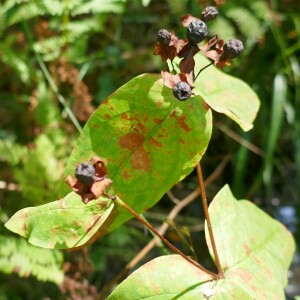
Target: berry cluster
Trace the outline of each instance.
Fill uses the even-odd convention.
[[[73,178],[69,175],[66,179],[66,183],[71,187],[73,191],[80,195],[84,203],[87,203],[92,200],[97,198],[102,195],[106,195],[106,189],[112,184],[112,180],[106,177],[107,173],[107,169],[105,164],[103,160],[97,157],[92,157],[91,161],[78,164],[75,170],[75,178]]]
[[[208,30],[206,22],[213,20],[218,16],[218,11],[216,7],[212,6],[208,6],[202,11],[200,19],[188,14],[181,17],[182,25],[187,28],[186,35],[186,39],[180,39],[171,31],[164,29],[159,30],[157,34],[157,43],[154,49],[154,55],[160,55],[163,61],[172,60],[177,56],[182,59],[179,65],[180,73],[175,75],[165,71],[162,72],[163,81],[166,86],[172,89],[175,97],[181,101],[186,100],[191,97],[195,81],[199,73],[195,76],[194,70],[195,64],[194,55],[200,51],[207,57],[218,67],[221,68],[225,65],[230,65],[229,60],[238,57],[244,49],[243,44],[240,40],[232,39],[226,42],[218,39],[217,35],[213,36],[205,45],[199,46],[198,44],[206,39],[208,35]]]

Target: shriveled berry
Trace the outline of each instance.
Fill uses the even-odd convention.
[[[166,29],[162,29],[158,31],[157,36],[157,41],[164,45],[168,46],[170,44],[171,38],[171,33],[167,30]]]
[[[201,20],[205,22],[215,19],[218,15],[218,11],[216,7],[212,6],[209,6],[207,7],[202,11],[201,16]]]
[[[91,185],[94,181],[95,170],[94,166],[93,166],[88,163],[82,163],[78,165],[75,170],[75,176],[79,182],[80,182],[85,185]]]
[[[187,30],[187,37],[189,40],[191,42],[195,44],[199,43],[204,40],[208,33],[207,27],[205,23],[205,22],[202,21],[198,19],[196,19],[189,24]]]
[[[192,92],[191,88],[187,82],[182,81],[178,83],[173,87],[173,94],[175,97],[181,101],[184,101],[191,97]]]
[[[237,57],[243,52],[244,48],[243,44],[240,40],[236,39],[232,39],[227,41],[223,48],[224,50],[224,56],[225,54],[227,58],[232,59]]]

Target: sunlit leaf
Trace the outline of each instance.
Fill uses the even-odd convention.
[[[111,194],[116,194],[125,202],[139,213],[152,206],[162,197],[165,192],[191,172],[206,150],[211,134],[211,112],[200,97],[194,97],[182,103],[176,99],[169,88],[164,87],[160,75],[144,74],[133,79],[112,94],[95,112],[91,117],[84,128],[83,132],[76,144],[68,163],[66,175],[73,175],[76,164],[89,160],[95,155],[105,159],[108,168],[107,177],[113,179]],[[121,209],[116,213],[113,224],[107,228],[100,235],[112,230],[133,216]],[[63,192],[69,191],[65,185]]]
[[[243,81],[239,79],[226,74],[213,66],[210,66],[201,73],[200,74],[195,83],[194,93],[203,97],[206,103],[214,110],[220,113],[223,113],[239,124],[242,129],[246,131],[250,130],[253,126],[253,122],[257,114],[260,103],[258,98],[254,91]],[[198,70],[204,67],[210,63],[210,61],[199,54],[195,56],[196,66],[195,74],[197,74]]]
[[[177,255],[170,255],[157,258],[144,265],[122,282],[110,295],[109,300],[121,299],[125,300],[150,299],[208,299],[214,300],[235,299],[268,299],[281,300],[285,299],[284,288],[287,282],[286,271],[290,264],[295,247],[292,236],[283,225],[273,219],[249,201],[245,200],[237,201],[233,196],[228,186],[225,186],[214,199],[209,210],[216,243],[221,262],[222,268],[225,274],[225,279],[207,282],[212,279],[210,275],[193,266],[181,257]],[[213,251],[208,238],[207,227],[206,234],[211,255]]]
[[[39,247],[61,249],[78,247],[87,243],[100,227],[107,219],[112,211],[114,206],[106,197],[100,197],[99,199],[91,201],[87,204],[83,203],[80,196],[72,192],[65,197],[59,200],[43,205],[35,207],[28,207],[17,212],[5,225],[6,228],[28,239],[28,242]]]

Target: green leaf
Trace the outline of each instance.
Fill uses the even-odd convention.
[[[178,299],[182,300],[189,299],[204,299],[202,290],[204,290],[210,286],[212,282],[206,282],[211,280],[211,276],[197,268],[189,263],[179,255],[166,255],[150,261],[134,272],[117,287],[107,299],[108,300],[135,300],[146,299],[165,300]]]
[[[231,289],[236,285],[243,289],[254,299],[285,299],[283,290],[287,282],[286,272],[291,262],[295,248],[294,241],[290,232],[280,223],[272,218],[249,201],[245,200],[236,201],[230,190],[229,186],[226,185],[217,195],[210,206],[209,210],[213,229],[220,260],[222,267],[226,274],[226,286]],[[209,241],[207,229],[205,230],[211,255],[213,256],[212,248]]]
[[[206,273],[193,266],[181,257],[177,255],[170,255],[157,258],[144,265],[122,282],[107,299],[111,300],[120,299],[125,300],[146,299],[208,299],[203,296],[212,295],[211,299],[217,300],[232,299],[285,299],[283,290],[287,282],[286,271],[290,264],[295,247],[292,236],[283,225],[273,219],[249,201],[245,200],[237,201],[233,196],[228,186],[225,186],[214,199],[209,209],[213,230],[222,267],[225,273],[225,279],[220,279],[216,282],[206,282],[212,278]],[[213,252],[206,227],[206,235],[211,256]]]
[[[76,144],[68,163],[66,174],[73,175],[76,165],[81,162],[88,161],[92,156],[96,155],[103,158],[108,162],[107,166],[108,170],[107,176],[113,180],[111,194],[116,194],[125,202],[139,213],[152,206],[173,186],[191,172],[206,150],[211,134],[212,125],[211,112],[204,103],[201,97],[194,97],[184,102],[178,101],[172,94],[172,90],[163,86],[161,75],[145,74],[134,78],[111,95],[95,112],[84,127],[83,132]],[[114,229],[133,216],[120,209],[115,215],[115,221],[101,233],[103,234]],[[67,192],[66,185],[62,193]]]
[[[39,247],[61,249],[79,247],[87,243],[95,234],[99,228],[108,218],[114,208],[114,204],[109,201],[106,197],[101,197],[86,204],[83,203],[80,196],[73,192],[62,199],[43,205],[35,207],[28,207],[17,212],[5,225],[6,228],[28,239],[28,242]]]
[[[244,131],[248,131],[253,127],[253,123],[258,111],[260,103],[258,98],[254,91],[244,82],[241,80],[226,74],[222,72],[213,66],[210,66],[201,73],[200,74],[195,83],[194,93],[201,96],[212,109],[220,113],[223,113],[236,122],[237,122]],[[211,62],[201,55],[195,55],[196,67],[195,74],[197,74],[198,70],[209,64]]]

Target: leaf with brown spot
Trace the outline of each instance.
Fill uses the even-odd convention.
[[[107,300],[118,300],[161,299],[165,300],[178,299],[212,299],[216,300],[231,299],[264,299],[281,300],[285,299],[284,291],[287,281],[286,272],[291,262],[295,248],[295,244],[291,235],[282,224],[273,219],[249,201],[245,200],[237,201],[233,196],[228,186],[225,186],[214,199],[209,208],[212,226],[221,263],[222,268],[225,274],[225,278],[212,282],[210,275],[192,265],[178,255],[170,255],[159,257],[145,264],[129,276],[113,291]],[[213,256],[213,251],[210,242],[207,228],[205,228],[206,237],[211,255]],[[209,293],[210,297],[206,297]]]
[[[191,172],[204,153],[210,139],[212,122],[210,109],[204,108],[202,97],[193,97],[184,103],[177,100],[172,94],[172,90],[164,86],[161,76],[150,74],[144,74],[133,79],[115,92],[97,109],[86,125],[72,153],[68,163],[66,175],[73,174],[74,167],[77,163],[86,161],[95,154],[107,160],[107,176],[113,180],[113,184],[108,188],[107,193],[111,195],[117,194],[125,202],[139,213],[154,205],[162,197],[165,192]],[[118,210],[115,214],[111,224],[104,228],[100,228],[99,235],[103,235],[115,228],[133,216],[122,210]],[[106,113],[110,113],[110,119],[105,118]],[[181,80],[181,76],[177,74],[176,80]],[[64,186],[63,193],[69,191]],[[179,139],[184,143],[179,143]]]
[[[14,215],[10,219],[5,225],[6,228],[28,239],[28,242],[39,247],[55,249],[62,249],[79,247],[86,244],[96,234],[98,230],[107,220],[114,208],[114,204],[106,197],[101,197],[86,204],[83,203],[80,196],[73,192],[59,200],[43,205],[35,207],[29,207],[19,211]]]

